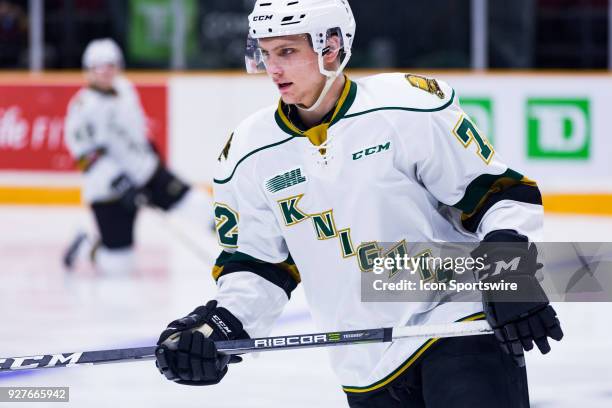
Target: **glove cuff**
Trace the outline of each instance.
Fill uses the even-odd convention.
[[[211,301],[206,304],[207,309],[212,302],[214,302],[215,306],[211,310],[205,322],[212,328],[212,333],[209,337],[215,341],[226,340],[246,339],[250,338],[244,329],[242,324],[238,318],[233,315],[230,311],[222,307],[216,307],[216,302],[217,301]]]

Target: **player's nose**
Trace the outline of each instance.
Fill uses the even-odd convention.
[[[267,73],[271,76],[275,78],[279,77],[283,74],[283,70],[282,65],[277,62],[274,58],[269,58],[266,64],[266,67]]]

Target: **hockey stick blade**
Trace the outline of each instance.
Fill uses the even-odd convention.
[[[155,358],[155,352],[156,346],[92,351],[29,356],[19,357],[0,358],[0,373],[8,371],[38,369],[45,368],[68,367],[78,365],[86,365],[125,362],[137,360],[149,360]]]
[[[216,342],[217,349],[226,354],[242,354],[254,352],[359,344],[389,342],[404,338],[438,338],[490,334],[492,330],[486,321],[469,321],[435,325],[371,329],[270,337]],[[156,346],[145,347],[42,355],[0,358],[0,372],[46,368],[67,367],[84,364],[88,365],[148,360],[154,359]]]

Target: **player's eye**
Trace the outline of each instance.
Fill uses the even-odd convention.
[[[279,53],[280,56],[287,56],[295,53],[296,51],[296,49],[292,48],[282,48]]]

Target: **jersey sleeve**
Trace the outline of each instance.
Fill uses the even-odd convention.
[[[507,166],[486,137],[460,107],[453,92],[454,100],[442,109],[426,113],[422,143],[416,164],[416,175],[426,188],[438,201],[461,211],[461,224],[468,231],[476,234],[480,240],[489,232],[501,229],[510,229],[528,237],[532,241],[542,241],[543,211],[541,195],[536,182]]]
[[[96,130],[96,125],[90,116],[88,107],[86,105],[86,97],[82,94],[77,94],[71,101],[68,107],[65,125],[65,142],[68,149],[74,159],[78,161],[81,158],[91,152],[102,147],[97,139]]]
[[[259,337],[267,335],[289,299],[292,291],[300,281],[299,274],[292,260],[274,215],[268,206],[259,183],[256,182],[252,164],[254,157],[238,168],[237,163],[241,159],[233,160],[234,151],[229,151],[220,157],[214,184],[214,209],[217,238],[223,249],[213,269],[213,277],[217,283],[218,288],[216,299],[220,305],[228,309],[240,319],[250,337]]]

